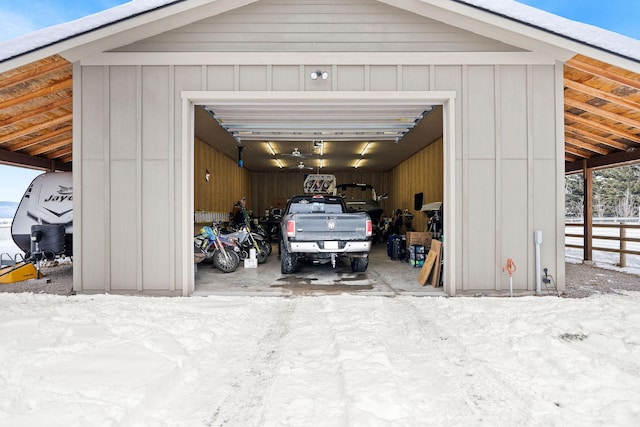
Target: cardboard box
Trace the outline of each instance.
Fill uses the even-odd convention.
[[[407,246],[416,245],[420,245],[426,248],[430,248],[431,245],[432,235],[430,232],[406,232]]]
[[[257,259],[251,259],[249,258],[244,260],[244,268],[257,268]]]

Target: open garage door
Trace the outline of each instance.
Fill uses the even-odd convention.
[[[452,150],[454,94],[449,92],[365,92],[359,93],[307,92],[275,93],[184,92],[183,96],[185,109],[185,136],[191,140],[197,137],[231,159],[242,159],[244,167],[252,173],[285,174],[303,164],[307,170],[296,172],[332,174],[349,173],[383,173],[388,172],[438,139],[442,138],[444,149],[444,199],[453,201],[446,188],[452,188],[453,164]],[[188,177],[185,182],[193,186],[193,147],[189,147],[185,167]],[[183,256],[185,263],[192,262],[193,252],[190,246]],[[193,275],[184,279],[192,281],[184,293],[191,294],[195,289]],[[193,208],[194,189],[189,187],[190,203],[183,205]],[[185,218],[193,218],[193,210],[185,213]],[[231,283],[233,279],[226,274],[223,281]],[[448,213],[452,212],[445,208],[445,225]],[[286,193],[281,196],[287,198],[295,194]],[[254,206],[259,212],[263,206]],[[377,292],[374,286],[368,291]],[[232,291],[233,285],[225,290]],[[447,282],[446,270],[443,276]]]

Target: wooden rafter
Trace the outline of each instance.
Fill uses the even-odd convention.
[[[72,65],[62,57],[56,55],[0,74],[0,161],[23,164],[51,169],[69,170],[70,166],[63,163],[71,161],[72,131]]]
[[[66,126],[50,132],[45,133],[39,136],[25,139],[22,141],[11,144],[8,148],[12,151],[18,151],[23,150],[30,147],[44,143],[47,143],[51,140],[62,135],[72,135],[72,130],[71,126]]]
[[[565,159],[568,170],[574,170],[585,161],[601,166],[618,162],[627,162],[640,157],[640,75],[579,55],[565,62]],[[66,163],[72,161],[72,65],[60,56],[53,56],[31,64],[0,74],[0,161],[12,162],[27,155],[47,160]]]
[[[640,75],[579,55],[566,62],[564,83],[565,89],[565,149],[566,171],[575,171],[583,168],[582,161],[588,160],[590,165],[614,165],[632,161],[639,157],[635,151],[640,149]]]

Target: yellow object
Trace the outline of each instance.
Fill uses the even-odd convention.
[[[21,262],[16,264],[17,265],[7,267],[0,269],[0,284],[9,284],[36,278],[37,276],[37,271],[35,267],[32,263]]]

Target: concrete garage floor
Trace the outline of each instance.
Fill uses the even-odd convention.
[[[197,265],[194,296],[219,295],[247,295],[266,296],[323,295],[347,293],[357,295],[393,296],[398,295],[433,296],[446,296],[442,287],[434,288],[429,284],[422,286],[418,283],[419,268],[410,267],[407,261],[392,261],[387,255],[385,244],[375,244],[370,254],[369,266],[365,273],[353,273],[347,261],[339,262],[333,270],[330,264],[320,265],[301,263],[297,272],[290,275],[280,274],[280,262],[277,251],[277,245],[273,244],[274,249],[265,264],[259,264],[257,268],[245,268],[242,260],[236,272],[223,274],[209,263],[201,263]]]

